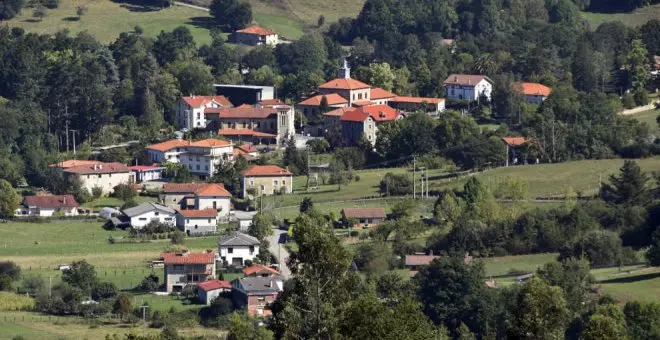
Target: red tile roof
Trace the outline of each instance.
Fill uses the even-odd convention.
[[[254,165],[240,173],[243,176],[290,176],[292,175],[289,171],[285,169],[275,165]]]
[[[202,197],[218,196],[225,197],[230,197],[231,195],[225,188],[222,184],[215,183],[211,183],[195,191],[195,195]]]
[[[326,89],[354,90],[358,89],[362,89],[371,88],[371,86],[357,80],[349,78],[337,78],[327,82],[319,86],[319,88]]]
[[[99,174],[122,173],[130,173],[131,171],[126,165],[116,162],[111,163],[103,163],[92,165],[87,165],[72,167],[64,170],[64,172],[76,174]]]
[[[232,106],[232,104],[226,97],[222,96],[190,96],[181,98],[191,107],[196,108],[202,107],[212,101],[214,101],[223,106]]]
[[[207,292],[220,289],[230,289],[232,288],[231,283],[227,281],[215,280],[208,280],[208,281],[197,283],[196,286]]]
[[[65,169],[73,167],[82,166],[88,165],[103,164],[103,162],[94,160],[65,160],[57,163],[51,164],[50,163],[49,167],[56,167],[60,168]]]
[[[355,110],[346,112],[341,116],[341,120],[343,121],[362,122],[366,121],[370,116],[369,113],[359,110]]]
[[[548,97],[551,94],[552,90],[551,88],[539,83],[524,82],[517,84],[518,89],[523,95]]]
[[[207,183],[167,183],[163,185],[163,193],[193,193],[207,185]]]
[[[350,104],[353,106],[358,107],[371,105],[374,103],[370,100],[365,100],[367,99],[363,100],[354,101]]]
[[[327,101],[328,105],[335,105],[346,104],[349,102],[339,94],[333,93],[331,94],[321,95],[317,95],[309,98],[299,103],[299,105],[316,106],[320,106],[323,97],[325,96]]]
[[[165,265],[176,264],[213,264],[215,260],[215,255],[212,251],[208,253],[186,253],[182,254],[168,253],[162,253],[161,258],[164,262]]]
[[[206,139],[191,143],[190,146],[197,147],[206,147],[210,148],[215,147],[223,147],[230,146],[231,142],[223,140],[210,138],[211,139]]]
[[[405,265],[408,266],[415,266],[428,265],[435,259],[441,258],[439,257],[441,256],[427,255],[406,255],[405,258]]]
[[[366,112],[377,122],[393,121],[399,116],[399,112],[395,109],[387,105],[372,105],[370,106],[361,107],[356,110],[358,112]]]
[[[49,195],[45,196],[26,196],[23,200],[23,204],[29,207],[34,206],[42,208],[65,208],[78,207],[80,206],[75,199],[73,195]]]
[[[218,130],[218,134],[222,136],[245,136],[260,137],[275,138],[276,136],[275,134],[271,134],[262,132],[255,131],[252,129],[239,129],[225,128]]]
[[[267,272],[267,273],[276,275],[280,275],[280,273],[276,270],[272,268],[260,264],[256,264],[252,266],[244,269],[243,268],[243,273],[245,276],[249,276],[263,272]]]
[[[325,113],[322,115],[326,116],[330,116],[340,118],[345,112],[356,110],[356,108],[350,107],[342,107]]]
[[[158,151],[162,152],[166,152],[175,148],[179,148],[187,146],[191,143],[190,142],[185,140],[177,139],[173,139],[164,142],[147,146],[146,149],[149,149]]]
[[[438,98],[416,97],[398,96],[389,101],[392,101],[390,102],[412,103],[419,103],[438,104],[445,101],[446,100],[442,98]]]
[[[511,146],[519,146],[524,144],[528,142],[528,139],[524,137],[505,137],[501,139],[508,145]]]
[[[352,218],[380,218],[385,219],[387,216],[385,212],[384,208],[345,208],[341,211],[345,217]]]
[[[243,144],[239,146],[236,147],[248,153],[251,153],[258,152],[257,148],[253,145],[249,144]]]
[[[217,216],[217,211],[213,209],[205,209],[201,210],[177,210],[178,213],[187,218],[216,218]]]
[[[244,105],[234,108],[229,108],[225,107],[219,108],[206,108],[204,112],[205,115],[217,115],[218,118],[240,118],[263,119],[267,118],[273,114],[277,114],[278,110],[277,108],[269,107],[257,107],[249,105]]]
[[[454,39],[442,39],[442,44],[446,46],[450,46],[454,45],[455,41]]]
[[[254,34],[262,36],[268,35],[272,35],[276,34],[274,31],[257,26],[252,26],[244,29],[238,30],[236,32],[248,34]]]
[[[396,95],[392,93],[381,88],[372,88],[370,94],[371,101],[372,100],[383,99],[396,97]]]
[[[259,102],[260,105],[265,106],[285,105],[287,104],[279,99],[266,99],[268,100],[263,100]]]
[[[445,85],[456,85],[471,86],[475,85],[484,79],[492,83],[492,82],[488,77],[481,75],[473,75],[457,74],[453,74],[446,78],[444,82]]]

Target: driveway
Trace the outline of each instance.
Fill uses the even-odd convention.
[[[291,272],[286,264],[290,255],[284,246],[287,230],[281,230],[278,228],[273,228],[273,235],[269,236],[268,240],[269,242],[269,250],[277,260],[277,262],[279,265],[279,270],[283,277],[287,279],[291,276]]]

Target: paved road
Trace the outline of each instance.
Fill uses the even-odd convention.
[[[286,236],[287,230],[281,230],[277,228],[273,228],[273,235],[269,237],[269,250],[277,260],[279,264],[279,270],[283,277],[287,279],[291,276],[291,272],[286,264],[290,255],[284,246],[284,241]]]
[[[197,6],[190,4],[182,2],[175,1],[173,4],[178,6],[182,6],[191,8],[208,12],[210,11],[209,8],[201,7],[202,6]]]

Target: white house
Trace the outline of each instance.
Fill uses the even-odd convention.
[[[180,163],[180,155],[187,151],[186,146],[191,143],[185,140],[177,139],[173,139],[160,143],[146,146],[146,150],[151,159],[152,162],[157,163],[163,163],[167,162],[172,163]]]
[[[226,97],[222,96],[193,96],[183,97],[176,102],[174,110],[175,112],[176,124],[179,129],[192,129],[197,128],[202,129],[206,127],[206,119],[204,114],[204,110],[211,107],[215,108],[222,107],[231,107],[232,105]]]
[[[219,295],[223,293],[227,293],[231,292],[232,287],[230,282],[226,281],[216,280],[215,279],[202,282],[196,284],[197,292],[199,301],[209,306]]]
[[[162,175],[166,167],[154,166],[130,166],[130,168],[133,173],[137,183],[148,181],[154,181],[162,179]]]
[[[236,43],[248,45],[252,46],[263,45],[268,45],[273,46],[278,44],[278,35],[274,31],[257,26],[251,26],[244,29],[239,30],[235,31],[233,38]]]
[[[447,97],[448,98],[455,100],[477,101],[481,95],[486,96],[490,101],[493,87],[493,81],[487,77],[482,75],[451,74],[443,83],[446,89]]]
[[[174,225],[176,212],[171,208],[152,202],[146,202],[135,207],[129,208],[123,210],[124,215],[130,218],[131,227],[135,229],[140,229],[148,224],[152,221]]]
[[[133,184],[135,180],[132,172],[126,165],[115,162],[113,163],[101,163],[90,165],[84,165],[67,168],[62,170],[64,174],[67,178],[76,177],[82,182],[82,187],[92,192],[95,187],[101,188],[103,194],[110,194],[118,184]]]
[[[176,214],[176,224],[179,229],[189,235],[215,233],[217,230],[217,224],[218,222],[216,209],[204,209],[202,210],[178,210]]]
[[[66,216],[74,216],[78,215],[78,210],[79,204],[72,195],[47,195],[45,196],[28,196],[24,197],[19,207],[15,212],[15,216],[31,216],[50,217],[57,213]]]
[[[540,104],[547,99],[553,90],[549,87],[539,83],[535,83],[523,82],[514,85],[519,92],[519,93],[523,95],[525,102],[532,104]]]
[[[195,209],[200,210],[211,209],[217,212],[217,217],[223,220],[227,220],[229,217],[231,206],[230,207],[231,193],[225,189],[223,185],[214,183],[205,186],[195,191]]]
[[[246,260],[254,261],[259,252],[260,241],[252,236],[238,232],[234,232],[221,238],[218,243],[218,252],[219,260],[221,260],[229,265],[236,266],[243,266]]]
[[[206,139],[195,142],[191,142],[186,148],[187,152],[180,154],[180,162],[183,166],[187,167],[190,173],[206,177],[214,174],[217,168],[221,163],[233,161],[233,146],[231,142],[218,139]]]

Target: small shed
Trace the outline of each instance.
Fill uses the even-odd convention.
[[[387,216],[384,208],[344,208],[341,213],[344,223],[348,226],[350,220],[354,221],[353,227],[358,228],[367,228],[371,227],[376,226],[386,220]]]

